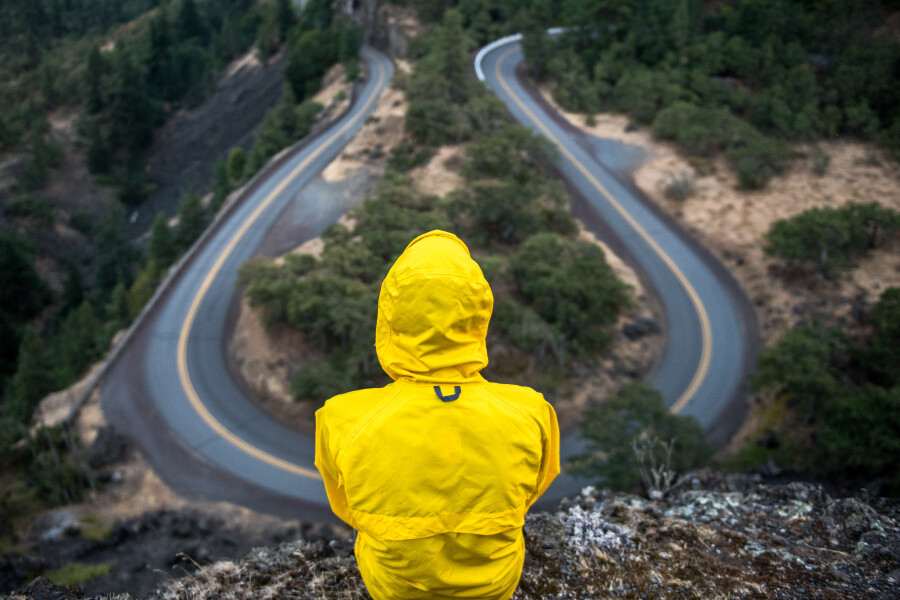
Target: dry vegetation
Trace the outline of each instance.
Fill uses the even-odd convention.
[[[817,160],[812,147],[800,146],[795,149],[805,157],[794,162],[791,171],[774,178],[765,190],[750,192],[737,190],[735,176],[724,160],[702,161],[685,157],[674,145],[656,140],[647,129],[630,130],[628,117],[618,115],[598,114],[595,125],[587,125],[583,116],[566,112],[556,105],[545,89],[543,96],[571,123],[589,134],[644,147],[650,159],[634,171],[634,181],[652,202],[669,214],[716,255],[735,276],[755,306],[764,344],[770,345],[784,332],[809,316],[810,309],[825,300],[828,304],[821,313],[829,315],[837,323],[849,316],[853,300],[862,294],[866,305],[875,302],[882,291],[891,285],[900,285],[900,256],[897,240],[863,258],[853,270],[836,280],[818,280],[812,272],[801,278],[787,276],[778,261],[763,255],[764,235],[773,221],[793,216],[812,207],[839,207],[849,200],[875,202],[900,211],[900,166],[872,144],[847,140],[824,141],[819,147],[830,159],[824,174],[816,175]],[[696,182],[693,191],[685,202],[675,202],[666,197],[664,186],[670,176],[686,173]]]

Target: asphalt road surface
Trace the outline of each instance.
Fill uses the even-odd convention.
[[[350,111],[329,129],[279,158],[203,237],[171,283],[139,325],[102,383],[102,405],[110,424],[135,439],[161,478],[184,495],[236,502],[257,510],[310,520],[332,518],[320,478],[313,465],[314,441],[280,424],[261,412],[229,374],[224,356],[225,336],[239,266],[256,252],[264,236],[292,200],[334,158],[370,114],[393,73],[389,59],[367,47],[362,51],[369,75]],[[714,436],[727,437],[743,416],[741,384],[754,349],[755,327],[749,305],[725,270],[670,222],[644,205],[637,193],[603,165],[597,151],[606,146],[590,143],[555,119],[514,79],[520,56],[516,43],[507,43],[482,55],[488,85],[504,100],[515,118],[548,137],[561,148],[558,169],[578,193],[578,215],[634,262],[665,306],[668,344],[652,379],[674,410],[696,416]],[[303,234],[312,238],[340,216],[335,208],[312,206]],[[549,489],[542,505],[576,491],[584,483],[564,476]],[[569,435],[563,442],[564,456],[579,450],[578,440]]]

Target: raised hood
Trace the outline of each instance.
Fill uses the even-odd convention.
[[[479,372],[489,363],[485,339],[493,305],[493,294],[481,270],[462,241],[451,233],[435,230],[418,237],[411,242],[393,265],[382,284],[379,298],[375,347],[381,365],[390,378],[436,383],[462,383],[482,380]]]

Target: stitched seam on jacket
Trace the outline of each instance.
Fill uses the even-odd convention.
[[[494,383],[488,382],[487,388],[491,394],[503,402],[513,410],[522,416],[537,429],[538,436],[541,441],[541,453],[543,454],[543,443],[544,437],[540,426],[534,423],[533,419],[528,415],[520,410],[519,408],[499,394],[493,388]],[[533,487],[531,492],[528,496],[529,498],[533,496],[540,486],[541,482],[539,479]],[[538,477],[540,474],[540,468],[538,471]],[[542,457],[541,462],[543,462],[543,455]],[[527,499],[526,501],[526,508],[527,506]],[[545,402],[547,401],[542,398]]]
[[[400,381],[395,382],[397,385],[397,389],[394,394],[390,396],[380,404],[373,409],[351,432],[341,450],[346,447],[352,444],[361,432],[364,427],[382,410],[389,404],[393,402],[407,383]]]

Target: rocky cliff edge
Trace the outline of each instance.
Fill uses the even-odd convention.
[[[704,470],[683,475],[662,501],[588,488],[575,498],[564,501],[557,512],[529,514],[525,527],[527,559],[515,600],[627,598],[770,599],[804,598],[841,599],[849,598],[896,599],[900,585],[900,500],[865,497],[832,498],[821,486],[806,483],[766,484],[756,478]],[[204,599],[368,599],[352,553],[352,539],[287,542],[277,548],[258,548],[239,562],[220,562],[205,566],[183,579],[168,582],[147,598],[171,600]],[[77,590],[51,584],[40,578],[10,598],[37,600],[85,599]],[[91,597],[125,600],[131,596],[111,594]]]

